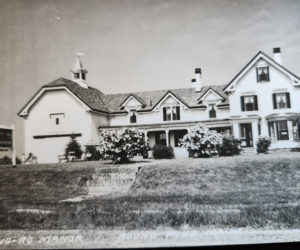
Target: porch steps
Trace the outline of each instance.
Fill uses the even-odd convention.
[[[242,148],[241,153],[243,155],[253,155],[257,153],[255,148]]]

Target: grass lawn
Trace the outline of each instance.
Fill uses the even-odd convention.
[[[60,200],[81,195],[86,193],[85,181],[106,164],[99,162],[37,165],[33,166],[21,166],[15,169],[8,167],[0,166],[0,229],[93,229],[97,228],[108,229],[129,229],[173,227],[178,228],[235,228],[242,227],[265,228],[300,228],[300,153],[281,153],[268,155],[225,157],[206,159],[181,159],[154,161],[143,165],[129,191],[118,195],[109,195],[73,203],[62,203]],[[24,208],[52,210],[52,213],[35,213],[15,212],[16,208]]]

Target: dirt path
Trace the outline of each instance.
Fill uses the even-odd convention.
[[[4,231],[0,231],[0,249],[14,249],[37,248],[121,248],[144,247],[182,246],[195,246],[218,245],[243,244],[282,242],[300,242],[300,229],[290,230],[258,230],[250,229],[210,230],[171,230],[128,231],[116,230],[111,231],[97,230],[65,230],[33,231],[10,230]]]

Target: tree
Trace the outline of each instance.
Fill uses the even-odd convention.
[[[137,129],[125,128],[126,129],[111,131],[107,131],[103,132],[100,138],[100,151],[101,159],[106,160],[108,159],[113,161],[113,163],[125,163],[129,162],[130,158],[131,158],[139,153],[142,154],[148,149],[148,139],[145,133]]]
[[[80,145],[76,140],[75,138],[71,138],[71,140],[68,144],[65,150],[65,155],[68,156],[70,152],[74,152],[75,157],[78,159],[80,159],[82,154],[83,153]]]
[[[190,156],[195,157],[195,156],[202,157],[209,157],[214,154],[218,154],[218,148],[222,143],[222,135],[214,130],[209,130],[204,124],[200,123],[195,126],[191,128],[189,132],[180,140],[180,143],[181,147],[185,147],[188,151]]]

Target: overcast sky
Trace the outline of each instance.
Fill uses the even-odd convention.
[[[282,47],[283,64],[295,74],[300,75],[300,0],[294,0],[243,0],[200,0],[196,1],[182,0],[95,0],[28,0],[24,1],[0,0],[0,70],[1,74],[0,87],[0,125],[17,124],[18,156],[23,152],[23,120],[15,115],[34,93],[43,85],[61,76],[70,78],[76,52],[81,52],[85,54],[82,60],[89,73],[86,78],[90,84],[106,93],[189,87],[196,66],[202,68],[204,84],[227,84],[260,49],[271,56],[273,47]]]

